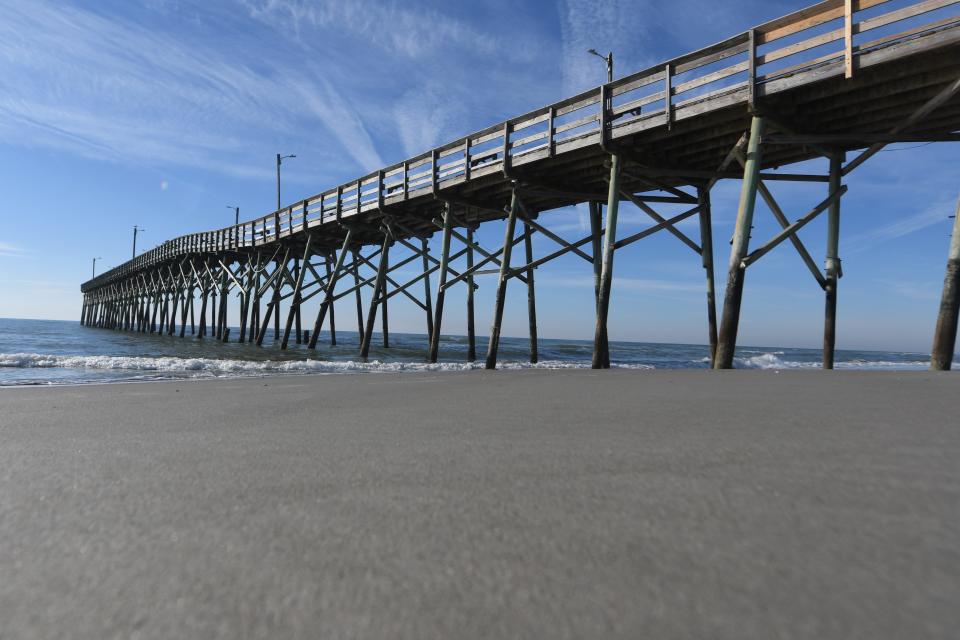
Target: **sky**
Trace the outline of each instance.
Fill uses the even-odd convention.
[[[93,1],[0,0],[0,222],[0,316],[78,320],[81,306],[80,284],[89,277],[94,256],[98,273],[130,258],[133,225],[142,226],[138,251],[176,236],[231,224],[235,205],[246,220],[271,212],[275,204],[274,154],[297,154],[283,166],[283,202],[291,203],[466,134],[598,85],[606,77],[603,62],[585,52],[589,48],[615,52],[617,77],[637,71],[805,6],[808,1],[764,0],[562,0],[558,2],[375,2],[367,0]],[[960,180],[960,144],[893,145],[850,176],[842,213],[838,348],[929,351]],[[672,236],[663,233],[618,252],[609,330],[612,340],[701,343],[706,341],[704,280],[699,258]],[[747,272],[740,344],[817,347],[822,341],[823,293],[786,242]],[[591,266],[573,256],[537,270],[540,336],[556,338],[593,338]],[[713,193],[718,290],[721,296],[740,183],[722,180]],[[771,186],[790,218],[797,218],[826,196],[821,185],[783,183]],[[526,334],[526,297],[517,282],[510,290],[503,334]],[[567,237],[584,235],[583,210],[571,208],[542,214],[541,220]],[[424,332],[424,314],[411,304],[391,301],[391,331]],[[480,281],[477,304],[478,331],[490,325],[495,277]],[[800,234],[819,263],[825,251],[825,220],[818,220]],[[448,297],[445,332],[463,332],[462,291]],[[630,205],[622,207],[621,234],[634,233],[650,221]],[[768,211],[758,204],[755,233],[769,237],[777,228]],[[502,224],[484,226],[478,237],[487,247],[502,242]],[[790,171],[825,171],[824,162],[811,162]],[[534,245],[540,256],[554,247],[542,237]]]

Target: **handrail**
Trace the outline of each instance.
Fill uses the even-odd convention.
[[[851,0],[849,12],[846,0],[827,0],[763,24],[725,40],[462,137],[247,222],[220,229],[184,235],[168,241],[84,283],[80,289],[88,291],[137,270],[198,251],[216,252],[262,246],[293,234],[417,197],[540,159],[656,127],[671,126],[676,120],[702,113],[701,105],[716,101],[721,106],[775,92],[816,69],[843,61],[849,77],[859,55],[936,31],[960,26],[960,0]],[[908,29],[867,42],[854,42],[855,37],[903,22]],[[856,21],[854,15],[893,2],[897,8]],[[934,21],[918,25],[910,22],[932,12]],[[824,53],[821,49],[843,42],[842,47]]]

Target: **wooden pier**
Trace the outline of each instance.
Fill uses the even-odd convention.
[[[495,271],[497,285],[485,366],[495,368],[508,282],[519,281],[527,287],[532,362],[537,358],[535,268],[569,253],[581,257],[595,280],[596,316],[593,367],[609,367],[607,316],[616,292],[612,286],[616,253],[657,232],[671,233],[704,267],[707,334],[715,368],[732,367],[746,271],[774,247],[789,241],[825,294],[823,367],[833,368],[838,285],[842,276],[839,231],[845,177],[891,142],[960,141],[960,0],[828,0],[759,26],[718,43],[490,127],[239,225],[175,238],[83,284],[83,325],[137,331],[229,339],[228,296],[239,297],[238,341],[261,345],[270,331],[285,349],[291,339],[314,348],[325,325],[336,340],[334,301],[355,298],[362,359],[368,356],[378,318],[385,347],[389,344],[388,302],[401,295],[423,310],[430,343],[427,360],[438,360],[446,291],[459,285],[467,289],[469,360],[476,359],[473,293],[478,275]],[[743,180],[721,311],[718,322],[710,193],[718,179]],[[933,351],[932,367],[950,368],[960,305],[960,222],[956,223]],[[549,211],[589,202],[590,234],[567,239],[549,229]],[[802,182],[810,188],[810,209],[791,221],[766,184],[775,181]],[[825,212],[828,226],[823,269],[796,233]],[[758,195],[783,230],[751,249],[750,233]],[[651,218],[651,227],[626,237],[617,233],[619,203],[631,202]],[[500,247],[483,248],[473,236],[479,225],[504,221],[504,240]],[[791,173],[780,168],[820,157],[829,168],[824,174]],[[310,331],[304,330],[301,305],[319,295],[320,309]],[[535,257],[531,239],[537,233],[557,244],[554,252]],[[691,237],[677,225],[697,215],[700,237]],[[418,276],[400,283],[390,274],[419,267]],[[669,217],[656,211],[664,205],[682,205],[685,210]],[[440,232],[438,255],[428,241]],[[363,289],[373,290],[364,310]]]

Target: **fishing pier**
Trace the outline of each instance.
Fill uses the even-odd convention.
[[[384,347],[389,345],[388,301],[402,296],[423,311],[430,344],[426,360],[438,361],[447,290],[465,286],[469,360],[477,359],[474,298],[477,276],[496,273],[496,294],[485,360],[487,368],[495,368],[508,283],[524,288],[528,299],[531,361],[537,361],[536,268],[564,255],[578,256],[594,280],[596,313],[593,367],[609,367],[607,317],[616,292],[612,286],[617,253],[658,232],[676,236],[678,249],[703,265],[707,338],[714,368],[732,368],[747,272],[776,246],[789,242],[824,294],[823,367],[833,368],[841,262],[839,232],[846,177],[892,142],[960,141],[960,0],[828,0],[756,27],[725,40],[487,128],[249,221],[225,228],[176,237],[84,283],[81,323],[93,327],[184,336],[190,334],[262,345],[268,333],[286,349],[291,339],[315,348],[324,326],[336,341],[334,301],[355,299],[361,358],[368,357],[378,318]],[[932,368],[949,369],[954,351],[960,295],[960,218],[955,223],[933,349]],[[740,179],[742,186],[729,258],[718,301],[710,191],[720,179]],[[567,238],[549,228],[550,211],[588,202],[590,230],[584,237]],[[800,182],[809,193],[808,210],[785,212],[768,185],[780,181]],[[797,233],[821,214],[827,217],[826,249],[821,264]],[[628,236],[617,234],[618,213],[621,203],[630,202],[650,217],[650,227]],[[750,238],[758,198],[782,229],[771,238]],[[483,248],[474,235],[483,224],[503,224],[503,245]],[[239,334],[230,337],[228,299],[239,298]],[[539,257],[532,251],[534,233],[550,239],[556,250]],[[823,163],[823,173],[790,173],[790,165],[811,160]],[[303,304],[316,297],[321,304],[316,318],[302,317]],[[689,234],[679,223],[696,216],[699,233]],[[394,279],[398,269],[420,272],[405,282]],[[681,212],[662,213],[665,206],[680,206]]]

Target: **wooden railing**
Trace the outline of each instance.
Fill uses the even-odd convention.
[[[186,254],[224,251],[262,246],[295,233],[424,195],[437,195],[440,191],[479,177],[501,172],[508,175],[512,168],[656,127],[671,127],[676,122],[737,103],[753,103],[754,99],[838,75],[855,76],[859,68],[877,64],[943,42],[960,40],[960,0],[828,0],[743,32],[729,39],[590,90],[459,139],[248,222],[218,230],[185,235],[166,242],[82,285],[84,292],[127,274]]]

